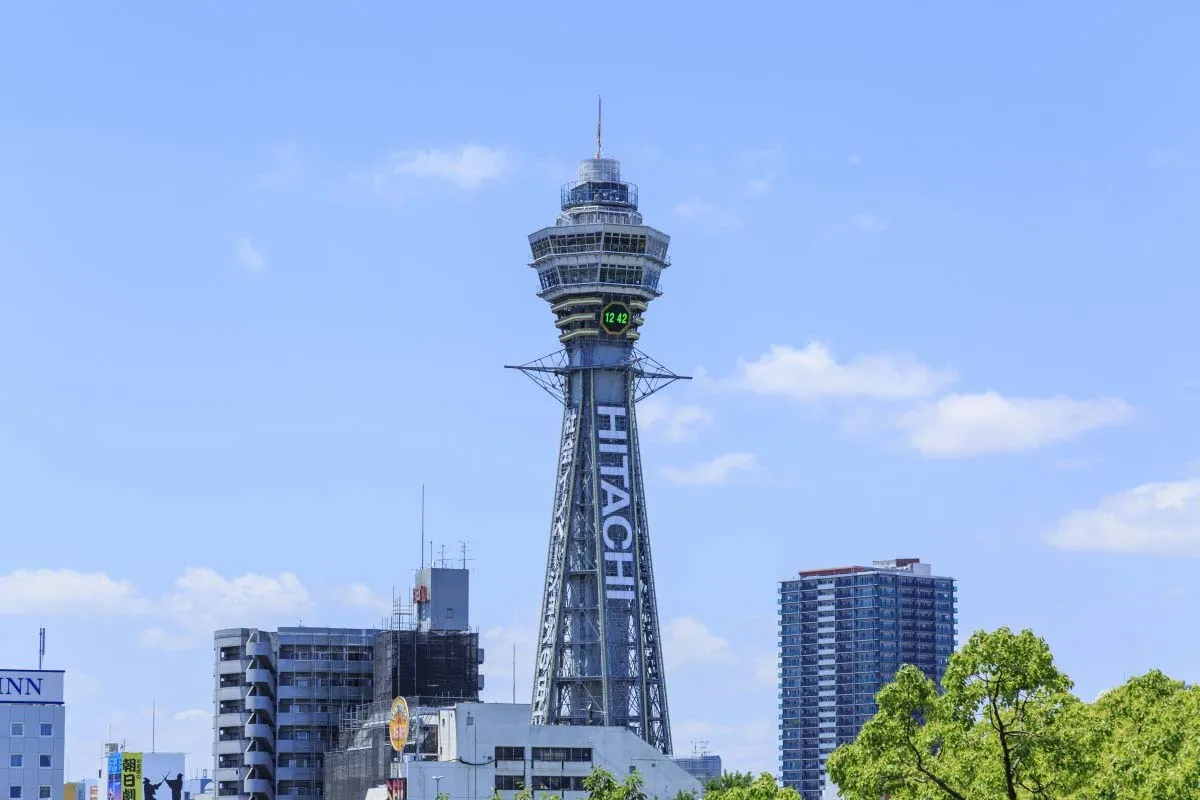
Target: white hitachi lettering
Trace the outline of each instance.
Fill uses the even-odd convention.
[[[607,518],[611,515],[629,506],[629,495],[627,491],[608,482],[601,480],[601,491],[604,504],[602,514]]]
[[[605,552],[604,557],[606,564],[610,562],[614,564],[616,569],[616,575],[606,575],[606,587],[623,586],[632,587],[623,590],[612,588],[607,589],[606,596],[610,599],[617,599],[630,601],[634,600],[635,575],[633,573],[633,552]]]
[[[617,428],[617,418],[628,418],[624,406],[598,406],[596,410],[596,434],[599,440],[597,449],[602,461],[606,455],[610,463],[600,463],[598,467],[601,507],[601,530],[604,547],[605,599],[612,601],[632,602],[635,598],[636,572],[633,543],[634,533],[629,517],[632,490],[629,458],[628,431]],[[613,456],[620,456],[620,462],[615,464]],[[609,574],[611,565],[615,566],[615,574]]]
[[[625,518],[618,516],[612,516],[605,519],[602,524],[602,537],[607,549],[606,554],[610,551],[630,549],[632,534],[630,523]],[[620,528],[623,532],[619,542],[613,539],[610,532],[614,528]]]
[[[629,486],[629,469],[627,451],[626,446],[621,445],[619,450],[608,451],[622,454],[620,466],[601,465],[600,470],[600,475],[608,477],[620,477],[625,486]],[[611,445],[605,445],[601,444],[601,452],[606,452],[604,447],[614,447]]]
[[[626,413],[625,408],[618,406],[597,406],[597,431],[600,439],[614,439],[623,440],[627,438],[627,431],[616,429],[616,417],[625,417]],[[601,417],[607,417],[608,421],[607,427],[599,425]]]

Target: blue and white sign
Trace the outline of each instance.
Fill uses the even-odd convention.
[[[52,704],[57,705],[63,704],[64,672],[60,670],[14,670],[0,669],[0,703]]]

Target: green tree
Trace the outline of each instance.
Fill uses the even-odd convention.
[[[1189,687],[1156,671],[1152,671],[1102,695],[1090,708],[1090,718],[1094,729],[1102,739],[1095,768],[1084,786],[1072,800],[1193,800],[1200,797],[1200,686]]]
[[[644,788],[644,782],[639,772],[635,771],[627,776],[623,782],[618,782],[611,773],[597,766],[584,780],[584,788],[588,791],[590,800],[647,800]]]
[[[705,793],[721,793],[733,788],[748,788],[753,784],[755,777],[751,772],[725,772],[719,777],[708,780],[704,785]]]
[[[747,773],[727,773],[720,778],[708,782],[703,800],[800,800],[799,794],[793,789],[780,787],[771,774],[763,773],[756,778]]]
[[[1071,797],[1090,772],[1089,760],[1097,740],[1096,726],[1088,724],[1086,707],[1070,692],[1073,683],[1055,667],[1047,644],[1028,630],[1015,634],[1003,627],[993,633],[977,632],[962,649],[953,654],[942,682],[943,692],[917,668],[907,665],[877,695],[878,714],[865,725],[854,743],[838,748],[828,759],[827,770],[846,800],[878,800],[884,793],[896,800],[1045,800]]]

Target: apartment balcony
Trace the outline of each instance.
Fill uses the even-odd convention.
[[[276,681],[274,673],[267,669],[250,667],[245,671],[245,681],[250,684],[264,684],[270,687],[271,691],[274,692],[276,685]]]
[[[338,724],[338,716],[331,712],[281,712],[277,718],[277,724],[281,727],[286,725],[295,726],[321,726]]]
[[[314,767],[294,767],[290,766],[279,768],[277,777],[279,781],[312,781],[319,780],[322,776],[319,770]]]
[[[275,740],[273,728],[269,725],[260,723],[246,723],[244,730],[244,734],[247,739],[260,739],[269,742],[273,745]]]
[[[249,661],[241,659],[231,659],[227,660],[222,660],[217,662],[217,675],[227,675],[240,674],[247,668]]]
[[[250,694],[246,696],[244,706],[247,711],[256,711],[268,713],[274,718],[275,710],[275,701],[269,696],[258,694]]]
[[[224,782],[237,782],[241,780],[246,771],[242,768],[219,768],[214,771],[214,780],[219,783]]]
[[[246,655],[252,657],[259,656],[269,658],[273,656],[273,650],[270,641],[256,641],[252,642],[248,642],[245,646]]]
[[[217,729],[239,729],[244,723],[243,715],[240,713],[227,713],[218,715],[215,722]]]
[[[245,687],[238,685],[233,686],[219,687],[217,690],[217,701],[241,701],[245,692]]]
[[[242,753],[246,745],[245,741],[239,738],[231,740],[217,741],[215,744],[215,750],[217,755],[237,755]]]
[[[275,756],[271,751],[263,750],[246,750],[244,753],[244,762],[247,766],[264,768],[273,771],[275,760]]]
[[[252,794],[265,795],[269,796],[273,795],[274,785],[273,781],[268,779],[256,778],[246,778],[243,783],[243,789],[246,794]]]

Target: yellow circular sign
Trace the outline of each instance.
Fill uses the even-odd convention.
[[[390,709],[388,719],[389,737],[392,748],[397,752],[402,752],[408,738],[409,728],[409,711],[406,701],[401,697],[396,697],[393,702]]]

